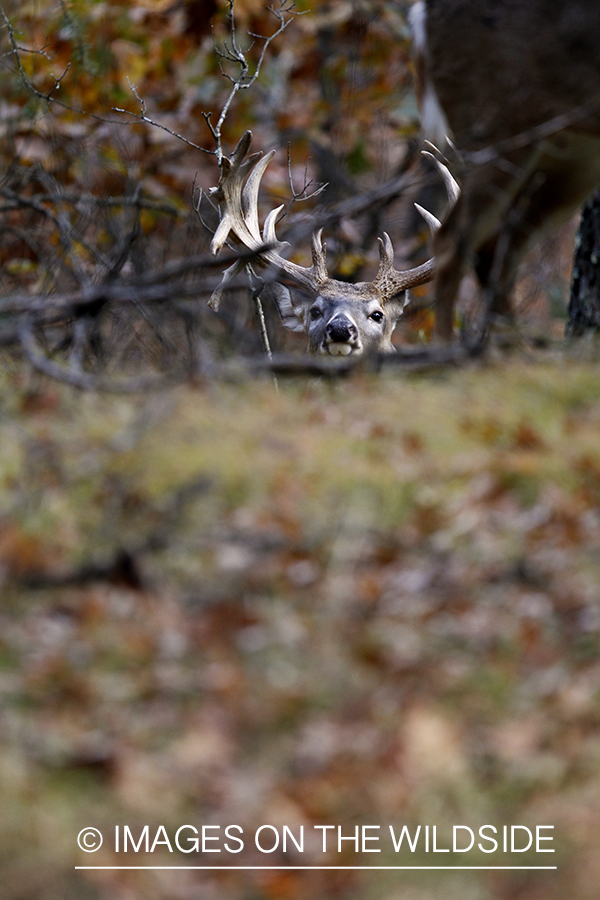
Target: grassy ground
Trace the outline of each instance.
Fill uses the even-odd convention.
[[[269,382],[207,386],[132,399],[80,394],[25,376],[18,368],[1,374],[0,431],[0,855],[2,900],[166,898],[328,898],[388,900],[546,900],[595,898],[600,877],[600,383],[597,365],[563,357],[545,361],[515,360],[421,377],[358,376],[338,384],[310,381],[283,384],[277,395]],[[554,853],[443,854],[393,850],[388,830],[437,825],[439,846],[449,847],[452,825],[554,825]],[[243,853],[185,854],[159,843],[152,854],[114,853],[114,825],[128,825],[136,838],[148,824],[151,842],[161,824],[171,841],[179,825],[233,825],[244,828]],[[358,872],[354,871],[75,871],[78,865],[435,865],[557,865],[557,871]],[[356,825],[381,825],[381,854],[355,854],[350,841],[323,854],[313,827],[331,823],[351,836]],[[263,823],[312,835],[303,852],[259,854],[252,835]],[[105,845],[93,855],[77,849],[77,834],[87,825],[101,829]]]

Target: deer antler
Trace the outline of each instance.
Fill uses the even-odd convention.
[[[312,293],[329,280],[325,257],[325,247],[321,242],[321,230],[312,236],[312,266],[308,268],[297,265],[281,255],[279,250],[290,245],[277,239],[275,230],[276,220],[283,206],[273,209],[266,218],[261,237],[258,218],[258,195],[261,179],[276,151],[272,150],[263,157],[261,150],[245,159],[252,140],[252,133],[248,130],[240,140],[230,159],[223,157],[220,184],[209,193],[221,206],[221,219],[211,243],[211,253],[219,253],[231,231],[247,249],[260,252],[258,261],[262,264],[272,264],[282,271],[298,286]],[[209,305],[217,311],[224,287],[246,264],[238,260],[226,270],[219,285],[210,298]]]
[[[393,265],[394,259],[394,253],[393,246],[388,234],[384,233],[382,238],[378,238],[380,249],[380,263],[378,271],[372,285],[387,299],[403,291],[431,281],[434,275],[435,267],[435,257],[431,258],[418,267],[403,271],[396,270]],[[455,205],[460,193],[460,188],[447,166],[433,152],[425,150],[421,154],[431,159],[440,173],[448,194],[449,204],[448,211]],[[429,226],[432,236],[441,226],[441,222],[429,211],[415,202],[415,207]],[[437,153],[437,148],[432,144],[425,142],[431,149]]]
[[[264,156],[260,151],[247,157],[253,134],[248,130],[240,140],[230,159],[223,157],[219,185],[208,192],[220,205],[220,221],[211,244],[212,254],[218,253],[232,233],[247,249],[257,252],[257,261],[262,265],[272,265],[283,272],[289,280],[310,294],[329,293],[338,289],[348,292],[348,284],[329,278],[326,265],[326,248],[321,239],[321,229],[312,235],[312,265],[308,267],[299,266],[281,255],[280,251],[290,245],[277,239],[275,229],[277,217],[284,205],[274,209],[267,215],[261,236],[258,217],[258,195],[261,179],[276,151],[272,150]],[[358,296],[362,292],[370,298],[378,296],[382,304],[405,290],[430,281],[433,277],[435,264],[433,257],[420,266],[401,272],[393,268],[394,253],[390,237],[385,233],[380,241],[380,265],[373,282],[354,285]],[[220,284],[209,299],[209,305],[217,311],[224,290],[228,282],[243,269],[245,262],[237,261],[224,272]],[[446,166],[430,153],[426,153],[433,159],[445,182],[451,206],[456,202],[458,187]],[[417,206],[433,231],[439,227],[439,221],[431,214]]]

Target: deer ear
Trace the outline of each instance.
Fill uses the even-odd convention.
[[[403,313],[411,298],[411,296],[408,290],[406,290],[386,301],[384,307],[386,311],[392,318],[399,319]]]
[[[303,305],[294,305],[292,299],[290,291],[287,287],[276,282],[271,285],[271,289],[282,319],[283,325],[289,330],[297,332],[305,332],[304,315],[305,310]]]

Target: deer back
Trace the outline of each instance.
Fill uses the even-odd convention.
[[[562,116],[565,126],[600,135],[600,3],[596,0],[427,0],[425,28],[426,45],[424,67],[426,78],[430,79],[456,142],[461,149],[476,149],[505,140]]]

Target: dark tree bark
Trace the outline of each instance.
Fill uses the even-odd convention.
[[[590,331],[600,332],[600,189],[587,202],[583,209],[579,229],[576,237],[573,272],[566,330],[566,338],[577,338]]]

